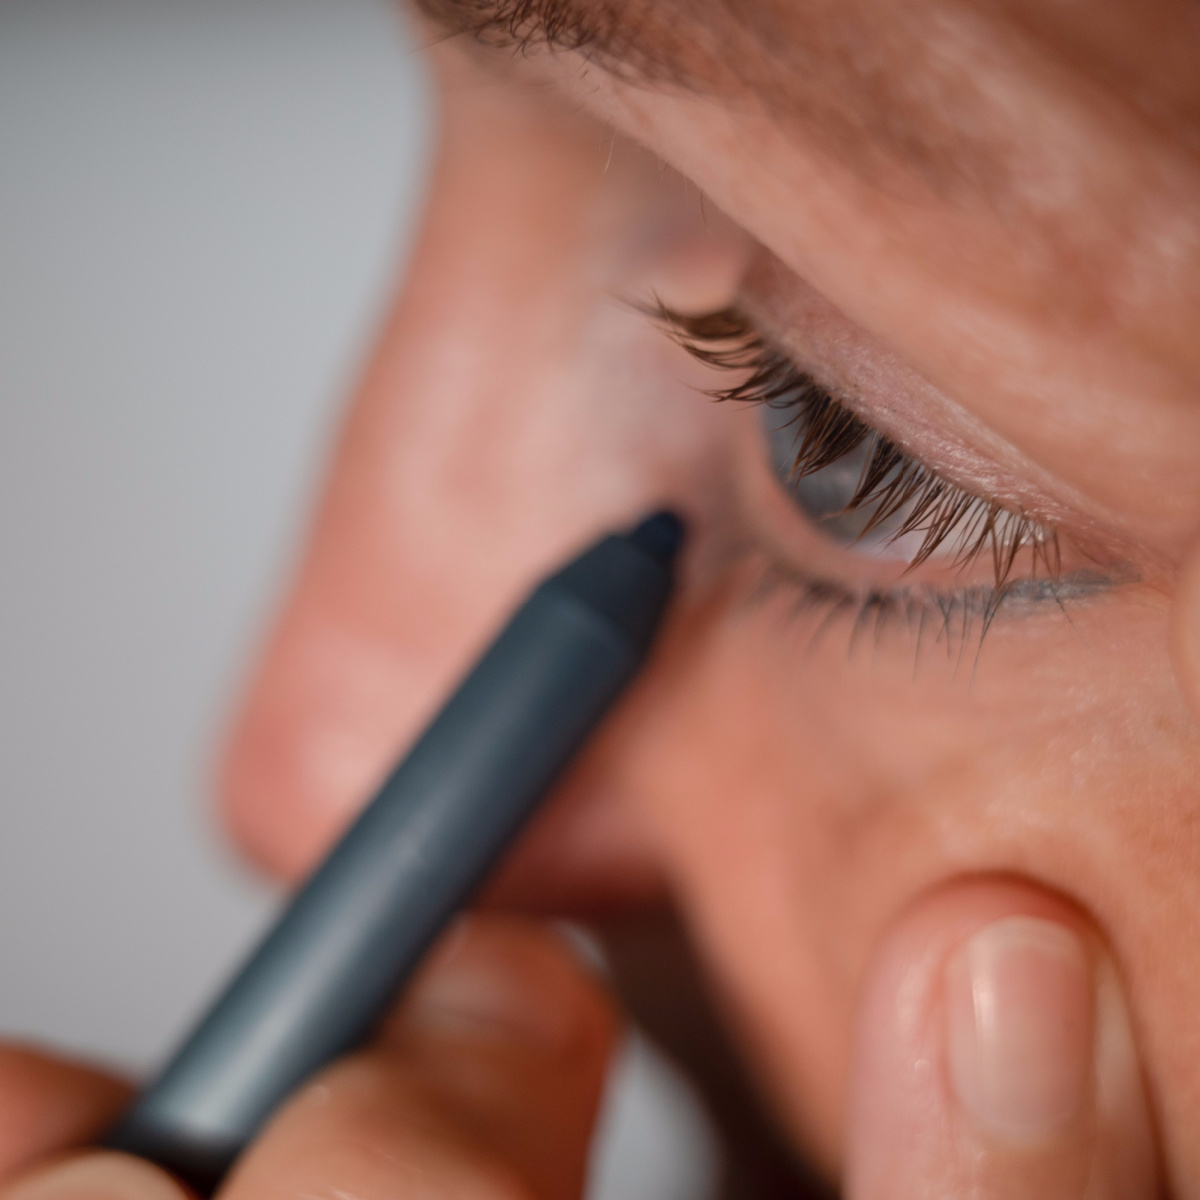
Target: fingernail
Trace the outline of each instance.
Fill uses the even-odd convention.
[[[1016,1144],[1039,1145],[1054,1139],[1083,1110],[1092,1085],[1095,1013],[1094,984],[1088,958],[1079,939],[1062,924],[1023,916],[1004,919],[983,928],[966,942],[948,964],[946,978],[947,1047],[951,1082],[963,1111],[988,1135]]]
[[[164,1171],[148,1162],[124,1154],[112,1153],[89,1153],[39,1170],[5,1189],[5,1200],[185,1200],[190,1194]]]
[[[540,994],[518,947],[473,929],[467,920],[413,987],[404,1010],[404,1023],[455,1035],[521,1041],[558,1049],[569,1043],[577,1031],[573,1021],[548,998]]]

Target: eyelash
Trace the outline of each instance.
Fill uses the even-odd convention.
[[[1062,568],[1058,533],[1026,516],[975,495],[937,475],[857,416],[762,336],[741,311],[731,308],[697,316],[681,315],[660,305],[655,315],[670,336],[700,362],[715,369],[748,373],[739,383],[706,393],[718,401],[759,404],[794,414],[792,421],[800,432],[789,479],[793,482],[833,464],[869,440],[870,448],[861,477],[843,512],[848,514],[870,507],[873,511],[860,539],[899,513],[907,512],[899,526],[886,535],[886,544],[912,533],[922,536],[920,546],[906,569],[914,570],[944,546],[950,545],[952,567],[962,570],[990,552],[997,596],[1005,592],[1017,555],[1027,547],[1033,558],[1031,573],[1035,578],[1040,564],[1048,580],[1056,580]]]

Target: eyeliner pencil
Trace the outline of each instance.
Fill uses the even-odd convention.
[[[534,589],[321,866],[316,870],[182,1047],[104,1139],[104,1145],[156,1161],[208,1196],[280,1102],[325,1063],[364,1040],[438,934],[464,905],[635,674],[647,654],[670,595],[684,527],[675,515],[660,511],[627,533],[605,536]]]

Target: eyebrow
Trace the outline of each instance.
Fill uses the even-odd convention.
[[[644,0],[417,0],[419,8],[448,31],[472,36],[483,45],[525,52],[540,47],[583,53],[589,60],[616,74],[643,81],[700,84],[705,76],[711,85],[716,64],[705,63],[706,70],[692,74],[704,56],[700,34],[721,19],[721,10],[705,0],[691,6],[688,21],[690,37],[672,37],[670,31],[678,25],[665,19],[669,10],[679,9],[673,0],[655,3]]]
[[[1015,169],[1012,131],[979,83],[964,55],[937,2],[880,6],[853,0],[633,0],[416,0],[418,8],[448,33],[466,35],[485,46],[522,54],[543,50],[571,52],[629,84],[681,90],[755,106],[866,176],[878,178],[888,166],[902,166],[941,194],[967,187],[997,196]]]

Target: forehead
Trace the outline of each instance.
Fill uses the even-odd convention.
[[[544,46],[573,51],[626,81],[711,95],[728,103],[759,106],[782,125],[796,123],[827,151],[875,175],[897,164],[943,192],[969,186],[1000,196],[1022,172],[1022,146],[1028,131],[1026,105],[1011,102],[1012,93],[1023,87],[1117,108],[1159,136],[1195,138],[1200,122],[1200,6],[1189,0],[914,0],[631,0],[419,0],[422,9],[447,29],[472,34],[486,44],[525,50]]]

